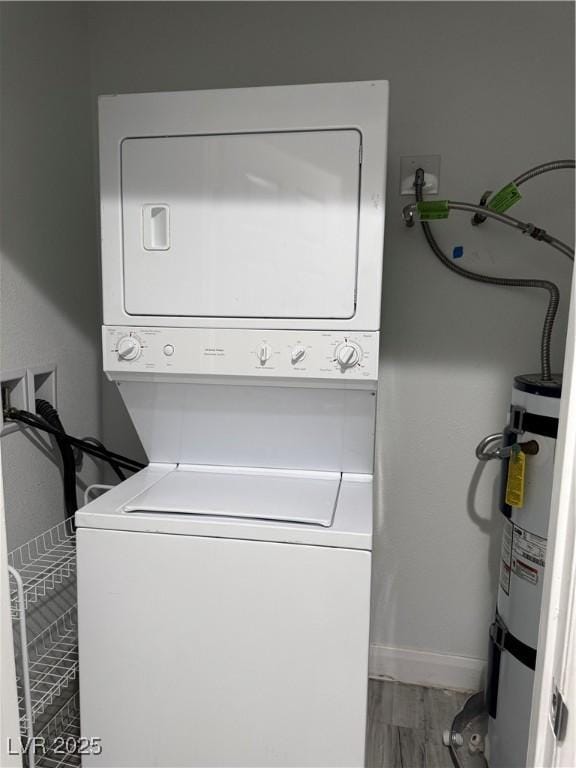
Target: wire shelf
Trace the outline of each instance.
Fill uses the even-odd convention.
[[[36,764],[37,768],[81,768],[81,759],[77,747],[80,733],[79,695],[77,692],[59,709],[38,735],[45,740],[46,752],[37,758]]]
[[[28,668],[32,721],[35,721],[78,675],[78,658],[76,606],[72,606],[28,644]],[[24,715],[21,719],[22,730],[26,728],[28,721]],[[25,701],[22,696],[21,705]]]
[[[73,520],[69,518],[8,554],[8,564],[20,573],[23,589],[23,605],[18,599],[18,594],[15,585],[11,590],[12,617],[18,619],[20,612],[52,590],[76,571],[75,545],[75,532]]]

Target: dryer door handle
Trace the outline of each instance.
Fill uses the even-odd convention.
[[[168,204],[146,204],[142,206],[142,234],[143,248],[148,251],[163,250],[168,250],[170,247],[170,210]]]

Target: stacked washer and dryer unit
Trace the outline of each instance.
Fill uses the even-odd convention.
[[[84,766],[362,766],[365,748],[372,536],[372,490],[378,361],[388,105],[388,83],[376,82],[109,96],[100,99],[101,220],[104,312],[103,369],[119,390],[149,458],[149,466],[77,512],[79,627],[82,734],[101,739],[102,752],[83,757]]]

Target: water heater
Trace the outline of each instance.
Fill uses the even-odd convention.
[[[538,375],[517,376],[514,381],[509,420],[501,436],[501,447],[497,452],[502,460],[500,500],[500,510],[505,517],[502,541],[497,604],[494,621],[490,629],[490,646],[486,701],[489,714],[489,748],[491,768],[523,768],[526,764],[532,695],[547,544],[548,528],[561,389],[561,376],[554,376],[552,382],[543,382]]]

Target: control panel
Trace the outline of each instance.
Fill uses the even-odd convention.
[[[208,375],[295,378],[377,380],[379,332],[358,332],[347,334],[340,332],[315,331],[178,328],[103,326],[103,349],[104,369],[108,372],[161,373],[187,375]]]

